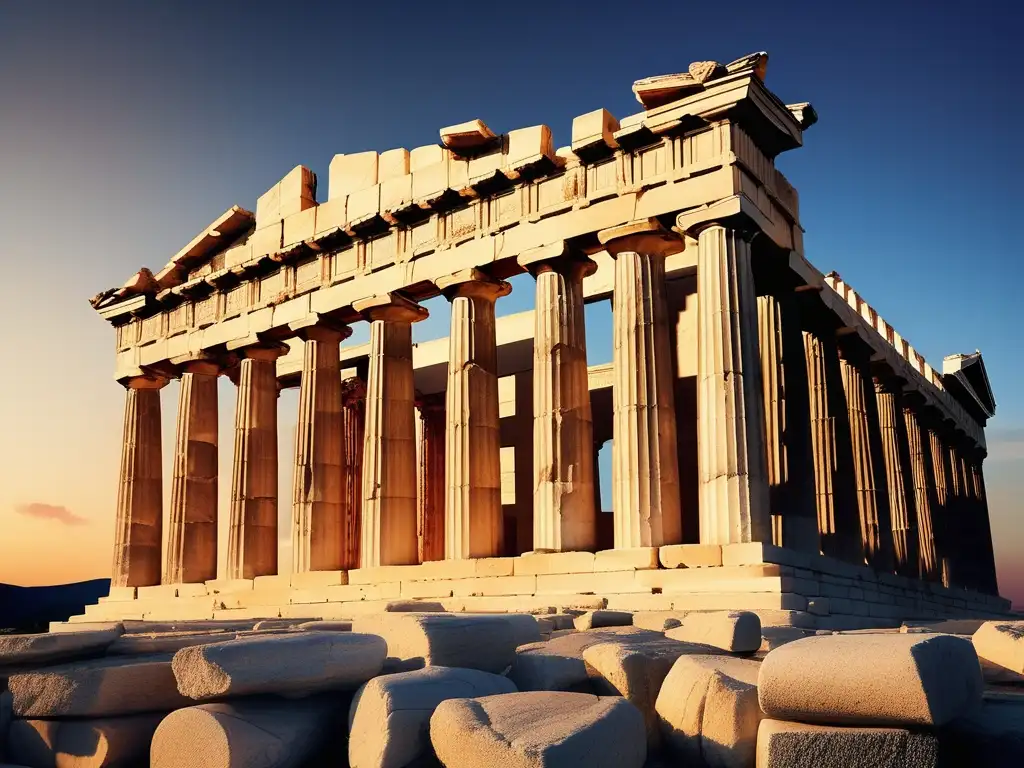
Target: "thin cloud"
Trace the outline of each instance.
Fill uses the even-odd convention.
[[[53,505],[37,502],[26,504],[16,505],[14,509],[18,513],[32,518],[54,520],[65,525],[75,526],[88,524],[89,521],[85,518],[75,514],[64,506]]]

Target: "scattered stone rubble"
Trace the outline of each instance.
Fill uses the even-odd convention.
[[[408,612],[358,615],[350,620],[279,622],[260,632],[212,622],[120,625],[64,635],[9,636],[3,639],[0,667],[13,669],[0,696],[0,765],[69,768],[113,766],[303,768],[330,765],[370,768],[511,766],[529,768],[568,766],[758,768],[931,768],[943,765],[1024,765],[1024,678],[1020,674],[1024,621],[908,623],[900,627],[837,631],[791,626],[790,617],[737,612],[677,612],[672,616],[599,611],[579,614],[464,614]],[[172,654],[135,652],[179,648]],[[87,655],[70,662],[65,654]]]

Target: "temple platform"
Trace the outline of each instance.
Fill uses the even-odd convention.
[[[1008,616],[1011,603],[1003,598],[876,571],[872,568],[759,543],[716,546],[693,544],[597,552],[531,553],[516,557],[455,560],[338,571],[319,571],[200,583],[112,589],[111,594],[68,621],[69,625],[130,619],[156,621],[216,620],[274,618],[347,619],[363,613],[416,608],[408,601],[421,601],[424,609],[457,612],[522,612],[539,614],[603,608],[633,611],[749,610],[766,613],[767,623],[787,623],[815,629],[854,629],[897,625],[903,620],[947,618],[996,618]]]

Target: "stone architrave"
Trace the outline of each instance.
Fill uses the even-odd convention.
[[[347,508],[343,482],[345,464],[342,422],[342,401],[339,345],[351,332],[349,327],[322,322],[299,330],[298,335],[304,342],[295,449],[292,512],[292,572],[346,569]]]
[[[259,576],[277,574],[278,564],[278,456],[277,409],[278,389],[276,373],[276,361],[287,349],[280,345],[260,344],[238,350],[241,357],[236,375],[238,388],[235,423],[235,440],[228,552],[228,579],[249,579]]]
[[[428,316],[427,310],[397,294],[387,294],[356,302],[353,306],[372,323],[367,387],[362,486],[363,499],[362,508],[360,568],[384,565],[409,565],[417,563],[416,516],[416,465],[414,389],[412,355],[412,324]]]
[[[445,556],[445,454],[446,450],[445,433],[446,422],[444,394],[438,393],[416,399],[419,418],[417,425],[417,457],[418,461],[417,526],[418,562],[443,560]]]
[[[768,295],[757,297],[762,380],[764,395],[767,480],[769,487],[773,543],[799,551],[818,553],[819,547],[814,492],[812,453],[808,401],[806,386],[807,374],[802,337],[798,325],[789,315],[796,310],[792,297],[783,298]]]
[[[343,474],[346,516],[344,541],[346,546],[342,570],[358,568],[360,564],[362,507],[362,481],[365,422],[366,382],[357,376],[342,381],[342,430],[344,470]]]
[[[935,534],[935,514],[937,503],[927,432],[920,425],[915,410],[905,406],[903,411],[907,438],[908,450],[914,490],[914,503],[917,514],[918,532],[919,568],[920,578],[932,581],[940,581],[940,574]]]
[[[199,583],[216,578],[218,550],[218,399],[217,387],[221,366],[210,360],[195,360],[182,363],[171,498],[170,521],[164,583]]]
[[[756,300],[749,242],[735,230],[716,224],[703,229],[698,236],[698,425],[700,491],[699,498],[701,543],[712,544],[772,541],[766,461],[764,399],[761,374]]]
[[[892,536],[887,490],[876,482],[883,476],[879,473],[878,458],[872,448],[873,427],[877,431],[878,422],[869,411],[874,399],[870,397],[867,389],[870,378],[864,371],[865,362],[858,354],[848,350],[841,350],[840,366],[850,432],[857,506],[859,514],[862,552],[865,560],[880,570],[892,571]]]
[[[437,284],[451,302],[451,324],[446,401],[446,444],[445,477],[446,495],[444,543],[446,560],[500,556],[503,552],[503,523],[500,475],[500,424],[498,408],[495,301],[512,290],[508,283],[491,279],[475,268],[438,280]]]
[[[595,271],[595,263],[581,255],[577,255],[562,242],[551,247],[538,249],[519,256],[519,261],[536,279],[535,325],[533,366],[534,550],[593,551],[597,548],[597,515],[594,466],[593,425],[588,377],[583,292],[583,278]]]
[[[920,574],[917,514],[914,492],[913,475],[905,434],[906,428],[900,416],[901,410],[897,388],[884,381],[875,381],[875,394],[879,417],[885,469],[890,506],[894,544],[894,564],[896,573],[916,579]]]
[[[856,563],[864,563],[855,500],[847,491],[851,478],[845,476],[839,455],[837,420],[846,418],[840,381],[837,372],[838,364],[835,344],[817,333],[805,332],[804,337],[809,391],[819,535],[823,554]]]
[[[118,493],[117,519],[111,587],[133,587],[158,585],[161,577],[162,515],[162,477],[160,389],[168,383],[165,378],[153,376],[138,376],[125,381],[126,393],[122,456]]]
[[[680,543],[682,535],[673,363],[665,281],[664,258],[683,249],[683,241],[664,230],[656,220],[648,220],[600,231],[597,236],[615,261],[613,304],[613,416],[612,495],[615,549],[649,547]]]

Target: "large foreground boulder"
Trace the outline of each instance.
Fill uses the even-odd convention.
[[[980,664],[970,640],[947,635],[889,634],[863,634],[855,635],[823,635],[798,640],[779,647],[767,655],[761,667],[758,685],[760,706],[769,718],[829,724],[940,726],[977,708],[981,703],[983,684]]]
[[[432,753],[429,734],[429,722],[434,711],[441,702],[453,698],[471,698],[517,692],[514,684],[505,677],[477,670],[433,666],[407,672],[380,676],[369,681],[356,693],[350,709],[348,755],[351,768],[403,768]]]
[[[680,641],[710,645],[725,651],[747,653],[757,651],[762,643],[760,618],[755,613],[744,611],[689,612],[680,621],[679,626],[666,630],[666,636]]]
[[[96,718],[118,716],[146,712],[165,712],[193,703],[179,693],[169,655],[111,657],[45,668],[12,676],[8,682],[13,698],[14,715],[23,718],[79,717]]]
[[[315,692],[331,690],[353,690],[380,672],[387,650],[384,641],[378,636],[343,632],[306,631],[287,634],[255,635],[231,642],[188,647],[175,653],[172,666],[180,692],[194,700],[265,693],[303,696]]]
[[[599,697],[588,694],[561,692],[532,692],[443,701],[436,709],[430,723],[430,738],[436,755],[447,768],[479,768],[483,766],[501,766],[505,768],[546,768],[556,766],[586,766],[590,768],[641,768],[646,757],[646,742],[642,715],[633,705],[619,697]]]
[[[978,655],[982,659],[1019,675],[1024,675],[1024,621],[1009,622],[1001,621],[991,621],[983,624],[974,634],[971,639]]]
[[[753,764],[758,727],[762,714],[758,704],[757,681],[760,663],[756,661],[719,655],[689,655],[678,658],[663,683],[655,706],[666,747],[687,765],[704,765],[713,768],[746,768]]]
[[[177,710],[162,720],[153,737],[150,756],[150,768],[290,768],[301,764],[324,744],[337,724],[338,711],[347,701],[334,694],[322,694],[292,701],[271,697],[256,697],[227,703],[198,705]]]
[[[497,673],[505,671],[512,662],[518,645],[541,640],[536,620],[532,615],[520,614],[461,615],[437,613],[382,613],[356,617],[353,621],[353,632],[378,635],[386,641],[389,670],[405,671],[426,666],[463,667]]]
[[[8,635],[0,635],[0,666],[46,663],[77,658],[87,655],[101,653],[122,634],[122,629],[119,624],[109,629],[93,631]]]
[[[761,722],[757,736],[756,768],[935,768],[939,763],[939,741],[935,734],[895,728],[822,726],[766,719]],[[964,763],[980,765],[984,763]]]
[[[109,766],[128,766],[144,762],[148,756],[152,737],[164,714],[145,714],[116,718],[85,720],[16,720],[12,723],[7,759],[28,766],[54,766],[58,768],[105,768]]]

